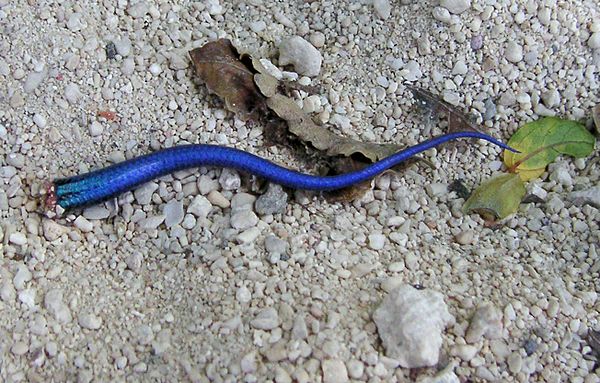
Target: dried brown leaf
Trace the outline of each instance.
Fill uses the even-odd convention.
[[[287,121],[290,132],[303,141],[309,142],[312,146],[319,150],[325,151],[330,156],[335,156],[356,157],[357,154],[371,162],[375,162],[388,156],[398,151],[401,147],[391,144],[379,144],[359,141],[352,139],[339,136],[316,124],[312,120],[293,100],[280,94],[277,94],[267,99],[267,106],[277,114],[281,118]]]
[[[240,55],[229,39],[221,39],[206,44],[189,52],[197,74],[203,79],[210,91],[216,94],[224,100],[227,108],[234,113],[241,119],[246,120],[251,119],[258,120],[265,111],[265,98],[261,93],[254,81],[255,72],[252,63],[248,63],[245,56]]]
[[[198,74],[205,82],[208,88],[223,99],[228,109],[235,113],[242,119],[262,120],[267,123],[264,133],[266,139],[276,140],[280,144],[287,141],[288,132],[317,149],[342,161],[349,169],[335,168],[342,172],[356,170],[369,162],[375,162],[395,153],[400,149],[398,145],[369,143],[339,136],[316,124],[312,120],[296,103],[293,99],[285,95],[294,90],[311,91],[298,85],[292,86],[284,86],[271,76],[259,60],[247,54],[240,54],[228,39],[221,39],[190,51],[190,56]],[[370,181],[341,191],[335,199],[346,201],[361,197],[370,187]]]
[[[473,122],[474,118],[468,115],[454,106],[442,100],[440,96],[434,94],[424,89],[407,85],[407,87],[413,94],[420,108],[429,116],[435,117],[441,115],[446,115],[448,122],[448,132],[472,131],[481,132],[481,131]]]
[[[369,180],[353,186],[325,193],[325,196],[329,202],[350,202],[362,198],[371,188],[371,181]],[[337,159],[334,168],[334,174],[339,174],[357,171],[360,170],[366,166],[366,164],[347,157]]]

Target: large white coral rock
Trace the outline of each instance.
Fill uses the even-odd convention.
[[[409,285],[401,285],[389,293],[374,313],[373,318],[375,322],[387,356],[398,360],[401,366],[405,368],[414,368],[432,366],[437,364],[442,343],[442,332],[446,325],[454,322],[454,317],[449,313],[441,293],[430,290],[418,290]]]

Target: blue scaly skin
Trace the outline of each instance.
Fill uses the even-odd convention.
[[[422,152],[449,141],[461,138],[477,138],[485,140],[508,150],[517,151],[492,137],[478,132],[458,132],[442,135],[403,150],[357,171],[333,176],[315,176],[288,169],[250,153],[233,148],[205,144],[177,146],[145,155],[98,170],[68,178],[55,180],[49,189],[50,193],[47,199],[47,205],[57,204],[64,209],[87,206],[104,201],[119,195],[151,180],[182,169],[204,166],[212,166],[232,168],[262,177],[272,182],[294,189],[325,191],[345,188],[373,178],[384,171]]]

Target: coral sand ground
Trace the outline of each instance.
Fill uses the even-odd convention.
[[[249,176],[215,168],[194,169],[164,177],[114,201],[53,220],[43,217],[39,203],[45,180],[79,173],[164,147],[187,143],[215,143],[238,147],[294,168],[316,172],[315,162],[283,146],[264,146],[263,125],[240,122],[196,77],[186,55],[189,50],[222,36],[277,65],[279,43],[292,36],[300,36],[318,49],[282,71],[310,71],[300,82],[316,86],[316,96],[300,93],[304,109],[339,134],[366,141],[412,144],[443,131],[442,125],[424,123],[405,84],[409,82],[442,95],[446,101],[476,114],[487,132],[506,141],[521,124],[549,114],[584,121],[599,101],[600,7],[596,1],[472,1],[468,0],[420,1],[283,1],[269,0],[184,2],[67,2],[0,0],[0,381],[235,381],[320,382],[491,381],[600,382],[587,334],[598,325],[599,256],[598,168],[590,159],[561,158],[528,187],[537,198],[499,227],[488,228],[480,217],[461,213],[462,199],[446,187],[459,178],[471,189],[502,167],[499,149],[481,142],[442,147],[424,155],[434,166],[419,164],[379,177],[365,197],[355,202],[334,203],[311,193],[271,193],[267,205],[279,203],[285,209],[271,214],[259,209]],[[380,322],[386,318],[416,328],[409,334]],[[394,304],[405,304],[410,294],[410,320]],[[433,326],[432,334],[419,332],[421,322]],[[586,200],[571,198],[577,191],[589,193]],[[320,55],[323,61],[316,76],[313,62]],[[429,368],[411,370],[424,362]]]

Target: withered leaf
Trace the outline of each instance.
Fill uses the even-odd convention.
[[[482,132],[473,122],[474,118],[468,115],[454,106],[444,101],[441,97],[430,92],[424,89],[407,85],[407,87],[413,94],[420,108],[430,117],[435,117],[441,115],[445,115],[447,118],[449,132],[471,131]]]
[[[341,155],[347,157],[351,157],[359,154],[371,162],[375,162],[388,156],[398,151],[401,147],[391,144],[379,144],[359,141],[349,138],[339,136],[332,132],[314,123],[291,98],[277,94],[267,99],[267,106],[277,114],[281,118],[287,121],[290,132],[303,141],[309,142],[312,146],[319,150],[325,151],[330,156],[334,156]]]
[[[254,81],[255,72],[251,64],[246,61],[228,39],[220,39],[194,49],[189,53],[197,73],[204,81],[210,91],[216,94],[224,100],[227,108],[243,120],[253,119],[258,120],[265,111],[265,98],[259,90]]]
[[[279,140],[280,145],[284,140],[287,133],[281,127],[287,124],[287,131],[302,141],[332,157],[346,157],[345,161],[356,168],[347,170],[356,170],[365,163],[378,161],[395,153],[401,149],[399,145],[363,142],[340,136],[313,122],[310,116],[303,111],[294,100],[286,95],[292,89],[310,90],[297,86],[284,86],[268,72],[259,60],[247,54],[240,54],[228,39],[221,39],[190,51],[190,56],[198,74],[205,82],[208,88],[223,99],[228,109],[236,113],[240,119],[260,120],[267,123],[264,134],[268,141],[269,137]],[[368,182],[340,193],[342,200],[350,200],[362,195],[371,186]],[[284,124],[277,124],[279,120]]]
[[[329,202],[350,202],[362,198],[371,188],[371,181],[369,180],[353,186],[325,193],[325,196]],[[347,157],[343,157],[338,159],[334,165],[334,172],[337,174],[352,172],[360,170],[366,166],[366,164],[359,162]]]

